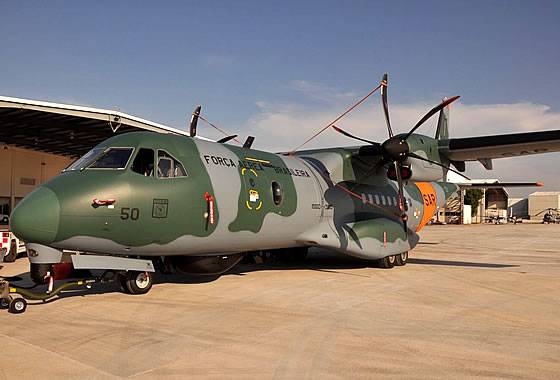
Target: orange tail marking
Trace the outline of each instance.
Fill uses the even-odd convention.
[[[423,207],[422,218],[416,230],[417,232],[421,230],[431,219],[435,213],[437,205],[436,194],[435,190],[431,183],[427,182],[416,182],[415,184],[419,190],[422,196],[423,200]]]

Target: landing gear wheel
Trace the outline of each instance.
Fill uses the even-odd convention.
[[[11,300],[8,298],[1,298],[0,301],[0,309],[7,309],[9,306]]]
[[[4,256],[4,262],[14,262],[16,259],[18,255],[17,252],[17,245],[15,241],[13,240],[11,243],[10,248],[10,252],[8,255]]]
[[[153,284],[153,274],[149,272],[144,272],[130,271],[125,274],[124,282],[125,288],[129,292],[127,293],[135,295],[146,294],[150,290]]]
[[[384,258],[379,260],[379,264],[381,268],[389,269],[394,267],[395,265],[396,260],[395,256],[388,256]]]
[[[118,281],[120,286],[120,290],[124,293],[127,294],[131,294],[128,288],[127,283],[127,278],[126,274],[121,274],[123,275],[119,275]]]
[[[398,266],[405,266],[408,260],[408,252],[404,252],[398,255],[395,255],[395,265]]]
[[[9,305],[9,312],[15,314],[19,314],[25,312],[27,306],[27,302],[23,298],[19,297],[12,299]]]

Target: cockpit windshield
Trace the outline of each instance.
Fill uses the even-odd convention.
[[[64,171],[81,170],[85,168],[110,169],[125,169],[129,159],[133,152],[133,148],[94,148],[77,160],[67,168]]]
[[[88,168],[109,169],[124,169],[126,166],[130,157],[132,154],[133,148],[109,148],[98,158],[94,162],[88,166]]]
[[[86,167],[87,166],[97,158],[103,152],[105,148],[93,148],[88,152],[84,155],[75,161],[69,166],[63,171],[79,170]]]

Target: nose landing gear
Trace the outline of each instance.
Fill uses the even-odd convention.
[[[128,271],[120,275],[120,280],[119,278],[121,289],[122,291],[128,294],[137,295],[146,294],[151,288],[153,284],[153,273],[147,272]]]

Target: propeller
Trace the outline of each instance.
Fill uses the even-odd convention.
[[[401,172],[401,161],[397,159],[393,159],[393,163],[395,170],[397,180],[398,188],[398,197],[397,195],[399,209],[401,214],[400,216],[403,223],[403,227],[406,234],[407,231],[407,221],[408,217],[406,213],[407,209],[406,201],[405,203],[404,198],[404,189]],[[384,114],[389,137],[389,141],[393,140],[394,136],[390,121],[388,103],[388,75],[389,74],[385,73],[381,82],[381,95]],[[401,149],[395,149],[395,152],[399,151]],[[383,148],[383,144],[381,147]]]
[[[402,163],[409,157],[431,163],[458,174],[467,179],[469,178],[457,171],[439,162],[425,158],[410,151],[410,147],[407,141],[413,133],[435,114],[461,97],[455,96],[444,100],[425,114],[412,128],[409,132],[404,135],[394,135],[390,120],[388,102],[388,75],[384,74],[381,83],[381,96],[383,109],[389,138],[381,144],[353,135],[346,131],[333,125],[333,128],[344,136],[370,144],[374,147],[372,153],[377,153],[382,156],[382,160],[373,168],[376,170],[389,163],[393,164],[395,171],[398,187],[398,201],[404,228],[407,232],[407,205],[404,199],[404,188],[402,174]]]
[[[236,134],[234,135],[230,135],[218,140],[217,143],[225,143],[238,137],[238,135]]]
[[[254,141],[255,137],[253,136],[248,136],[245,141],[243,145],[243,148],[248,149],[250,149]]]
[[[342,134],[347,137],[357,140],[362,141],[375,146],[381,147],[381,144],[380,144],[376,142],[355,136],[338,127],[334,125],[331,126],[338,132]]]
[[[189,132],[190,130],[190,136],[192,137],[196,136],[198,120],[201,112],[201,107],[202,106],[198,105],[193,112],[191,118]]]

